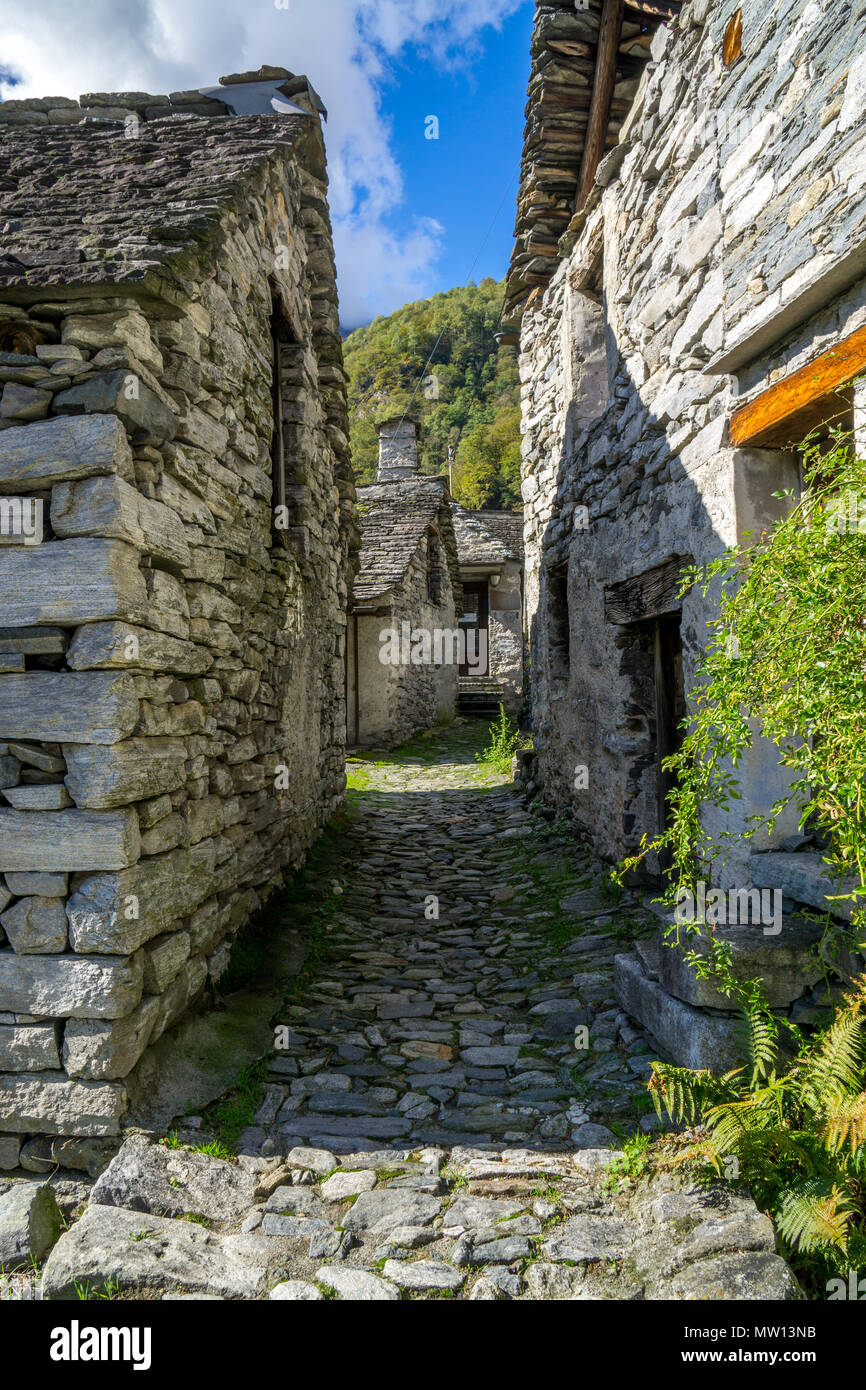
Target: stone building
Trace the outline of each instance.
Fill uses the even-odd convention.
[[[523,581],[523,517],[518,513],[467,510],[455,502],[452,506],[463,597],[461,625],[467,635],[467,651],[479,659],[460,666],[458,682],[458,706],[461,714],[495,716],[501,704],[512,718],[522,712],[524,696],[524,647],[522,613]]]
[[[799,487],[798,441],[841,411],[837,391],[866,367],[866,169],[864,0],[756,0],[740,7],[735,0],[592,0],[587,9],[547,0],[537,4],[516,246],[506,296],[506,329],[519,337],[524,410],[523,493],[526,509],[526,623],[531,652],[537,778],[548,800],[567,810],[601,857],[615,862],[664,824],[667,785],[660,762],[675,747],[713,607],[696,589],[677,597],[682,566],[709,560],[777,519],[785,503],[775,494]],[[620,996],[671,1053],[692,1064],[723,1063],[730,1055],[725,999],[703,991],[673,951],[621,961]],[[715,873],[720,888],[776,887],[788,903],[826,903],[819,856],[789,852],[796,824],[779,820],[774,831],[741,845]],[[740,943],[740,969],[774,979],[774,1004],[807,1010],[816,971],[795,931],[785,928],[776,948]],[[712,828],[736,830],[746,816],[765,813],[786,787],[775,750],[765,743],[757,745],[740,770],[740,805]]]
[[[28,1135],[116,1135],[132,1096],[141,1055],[222,975],[237,930],[314,841],[344,793],[346,611],[357,542],[320,102],[304,77],[264,69],[223,79],[218,88],[160,96],[127,92],[4,104],[0,110],[1,259],[0,264],[0,491],[3,495],[0,581],[0,1168],[11,1166]]]
[[[350,746],[388,746],[402,743],[414,733],[456,714],[461,604],[462,600],[448,480],[418,473],[416,422],[400,418],[379,423],[379,464],[376,483],[357,489],[357,507],[361,538],[360,568],[355,581],[349,625],[346,671],[346,702]]]

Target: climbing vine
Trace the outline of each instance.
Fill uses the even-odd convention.
[[[698,884],[732,847],[795,806],[801,826],[815,833],[837,886],[835,913],[850,907],[850,932],[828,910],[821,952],[844,975],[849,946],[863,944],[866,910],[866,463],[840,432],[827,453],[814,441],[803,450],[804,489],[783,518],[773,529],[684,576],[682,594],[695,583],[719,600],[680,748],[665,764],[676,775],[669,826],[620,867],[617,879],[653,852],[666,852],[671,863],[664,898],[668,905],[698,900]],[[680,1158],[744,1180],[775,1221],[783,1244],[812,1293],[845,1298],[847,1271],[866,1265],[866,976],[848,976],[853,986],[829,1027],[810,1038],[770,1009],[759,981],[735,979],[730,948],[702,921],[679,914],[669,929],[669,945],[700,935],[706,953],[688,949],[685,956],[696,972],[737,1003],[743,1016],[746,1065],[722,1076],[656,1062],[648,1087],[660,1115],[698,1127],[680,1148]],[[738,797],[737,769],[759,733],[774,741],[791,781],[767,818],[752,816],[736,831],[713,833],[711,809],[727,810]]]
[[[653,853],[667,852],[671,862],[664,901],[672,906],[709,877],[710,865],[726,858],[734,841],[751,838],[761,827],[773,828],[784,810],[796,806],[801,828],[807,827],[821,838],[830,872],[839,885],[835,901],[850,907],[856,935],[862,935],[866,911],[866,460],[858,457],[848,438],[838,432],[828,453],[814,440],[803,449],[803,490],[790,508],[772,531],[753,536],[705,567],[692,567],[683,575],[682,594],[695,583],[719,600],[679,750],[664,764],[677,778],[669,797],[670,823],[663,833],[643,839],[639,851],[619,868],[618,878]],[[760,733],[776,744],[791,782],[766,819],[754,815],[738,830],[714,832],[706,809],[727,810],[739,797],[736,770]],[[711,976],[743,1003],[755,1002],[755,988],[732,980],[728,950],[713,936],[708,957],[691,958],[702,975]],[[824,955],[839,964],[848,943],[828,915]],[[703,931],[705,923],[681,921],[671,928],[675,936]]]

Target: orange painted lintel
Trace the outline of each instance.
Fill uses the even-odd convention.
[[[819,420],[823,411],[825,419],[840,412],[841,402],[833,394],[866,370],[866,326],[775,385],[735,412],[731,420],[730,439],[735,446],[785,445],[800,442]]]

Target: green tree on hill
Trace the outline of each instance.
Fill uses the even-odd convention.
[[[496,340],[505,286],[489,278],[476,285],[455,289],[411,304],[348,335],[344,343],[354,467],[359,484],[375,480],[378,450],[375,421],[411,408],[421,420],[420,465],[422,472],[435,474],[447,471],[448,447],[455,448],[454,494],[466,507],[509,509],[520,505],[520,418],[517,355],[514,347],[500,347]]]

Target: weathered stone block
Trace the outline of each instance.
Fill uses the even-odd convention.
[[[131,371],[117,370],[94,377],[54,396],[54,409],[60,413],[68,411],[77,414],[82,408],[86,414],[111,413],[119,417],[136,443],[158,446],[173,438],[177,429],[177,417],[151,388]]]
[[[824,974],[823,965],[811,949],[821,938],[821,928],[800,918],[784,917],[779,936],[763,936],[761,926],[717,927],[715,937],[731,947],[733,975],[741,981],[759,978],[770,1007],[786,1007],[800,996]],[[669,993],[689,1004],[719,1009],[732,1009],[732,1001],[716,989],[711,982],[700,978],[681,950],[662,943],[658,958],[661,983]],[[709,947],[708,933],[687,937],[687,949],[706,957]]]
[[[142,535],[138,520],[139,494],[133,486],[116,476],[100,476],[77,481],[61,483],[53,488],[51,498],[51,526],[58,537],[102,537],[122,540],[141,550]]]
[[[852,902],[829,901],[854,888],[854,879],[841,883],[834,880],[830,867],[819,853],[806,851],[797,853],[773,852],[751,855],[749,865],[752,881],[758,887],[771,890],[779,890],[788,898],[815,908],[821,912],[831,911],[843,920],[851,920]]]
[[[78,958],[70,954],[54,957],[18,956],[9,951],[0,951],[0,1010],[40,1017],[113,1019],[127,1016],[136,1008],[142,996],[143,966],[142,958],[98,957]]]
[[[59,812],[21,811],[0,809],[0,870],[26,871],[45,870],[58,872],[125,869],[136,862],[140,851],[140,837],[136,813],[131,810],[109,812],[69,809]]]
[[[121,1079],[129,1073],[142,1055],[149,1041],[161,1007],[160,1000],[152,996],[144,998],[136,1010],[128,1017],[114,1020],[84,1019],[72,1019],[65,1025],[63,1045],[63,1067],[70,1076],[90,1080]]]
[[[0,397],[0,418],[11,419],[19,421],[34,421],[46,418],[52,399],[52,393],[12,382],[6,382],[3,387]]]
[[[172,923],[189,914],[214,891],[215,845],[210,841],[141,861],[127,872],[91,874],[81,879],[67,904],[71,944],[78,953],[127,954],[153,938],[170,930]]]
[[[138,721],[139,704],[133,681],[129,676],[106,673],[62,673],[31,672],[21,675],[10,675],[0,678],[0,739],[33,739],[51,742],[115,744],[129,737]]]
[[[16,1025],[0,1025],[0,1072],[33,1072],[43,1070],[60,1070],[60,1062],[56,1031],[54,1024]]]
[[[66,650],[66,633],[60,628],[42,628],[38,629],[5,627],[0,629],[0,651],[10,653],[18,653],[26,655],[60,655]]]
[[[257,1183],[253,1175],[245,1172],[235,1164],[203,1154],[168,1148],[137,1135],[128,1139],[94,1186],[91,1195],[91,1204],[145,1212],[155,1215],[179,1217],[191,1213],[219,1222],[238,1221],[247,1213],[255,1200]]]
[[[81,1218],[60,1238],[45,1267],[42,1288],[46,1301],[76,1299],[76,1286],[86,1284],[102,1289],[109,1270],[118,1270],[123,1287],[138,1292],[172,1293],[179,1286],[190,1292],[234,1299],[258,1299],[276,1283],[285,1264],[285,1246],[257,1233],[219,1237],[196,1224],[157,1216],[146,1216],[120,1207],[90,1206]],[[133,1239],[145,1223],[153,1238],[146,1240]]]
[[[61,1230],[61,1216],[52,1188],[45,1184],[21,1183],[15,1185],[0,1198],[0,1269],[7,1271],[31,1267],[32,1262],[42,1260],[57,1240]]]
[[[115,744],[108,748],[87,744],[64,744],[63,749],[67,764],[66,786],[79,807],[110,808],[149,798],[175,790],[185,783],[186,747],[180,739],[151,739],[135,739]]]
[[[174,637],[129,624],[116,622],[87,624],[76,631],[68,652],[68,664],[74,669],[98,668],[152,670],[186,676],[202,676],[213,664],[213,655],[203,647]]]
[[[7,493],[22,493],[50,487],[55,483],[94,475],[115,473],[132,481],[134,477],[131,449],[121,422],[112,414],[58,418],[0,431],[0,491]]]
[[[120,1133],[120,1122],[127,1108],[126,1088],[119,1082],[101,1083],[69,1080],[62,1075],[55,1077],[45,1073],[31,1075],[0,1076],[0,1111],[7,1129],[20,1133],[32,1133],[86,1135],[114,1135]]]
[[[23,897],[0,916],[0,922],[14,951],[18,954],[56,955],[65,951],[67,944],[67,921],[63,902],[55,897]]]
[[[63,343],[82,349],[99,350],[105,347],[127,347],[138,361],[158,375],[163,372],[163,359],[151,336],[149,325],[143,315],[133,310],[122,310],[116,313],[71,315],[64,321],[62,332]],[[115,101],[109,105],[116,108],[120,104]],[[90,102],[82,102],[84,107]]]
[[[164,504],[144,497],[120,477],[104,476],[58,485],[51,492],[51,525],[58,536],[95,536],[120,539],[180,571],[190,565],[190,554],[181,520]]]
[[[15,788],[3,787],[3,794],[14,809],[22,811],[32,810],[37,811],[45,811],[62,810],[73,805],[64,783],[39,785],[23,785]]]
[[[188,932],[178,930],[144,949],[144,989],[150,994],[159,995],[163,993],[182,968],[190,954],[190,936]]]
[[[0,1171],[15,1169],[18,1164],[21,1145],[21,1139],[17,1136],[0,1134]]]
[[[145,580],[140,570],[138,553],[124,542],[98,539],[78,539],[48,542],[36,547],[0,546],[0,610],[9,623],[23,626],[56,623],[72,626],[93,621],[121,618],[134,622],[147,621],[149,605]]]
[[[15,896],[33,895],[48,898],[66,897],[68,880],[66,873],[18,873],[10,872],[5,875],[6,885]]]
[[[0,755],[0,787],[4,792],[13,790],[19,782],[21,766],[17,759],[9,755]]]
[[[737,1018],[733,1015],[724,1016],[702,1011],[674,998],[647,975],[637,955],[620,955],[615,958],[615,995],[626,1012],[640,1023],[662,1053],[662,1057],[685,1067],[723,1072],[741,1064],[742,1050],[737,1034]]]

